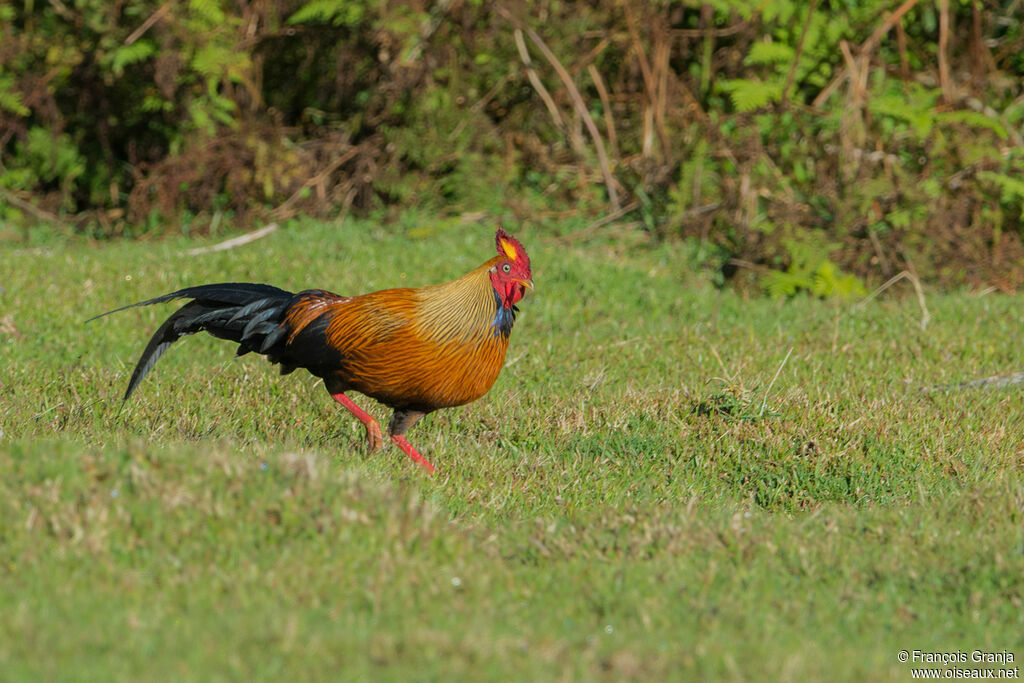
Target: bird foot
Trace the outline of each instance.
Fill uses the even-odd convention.
[[[378,451],[382,448],[383,444],[382,430],[377,420],[360,408],[343,393],[335,393],[331,395],[333,399],[341,404],[363,423],[366,429],[367,446],[370,453]]]
[[[403,435],[392,435],[390,440],[415,462],[431,473],[435,472],[436,468],[421,455],[416,450]]]
[[[367,444],[368,450],[372,453],[380,450],[383,445],[383,437],[381,428],[377,420],[360,408],[343,393],[331,393],[332,398],[343,406],[363,423],[366,429]],[[419,454],[403,435],[391,435],[391,441],[396,445],[414,461],[431,473],[435,472],[435,467]],[[406,428],[423,414],[417,413],[413,421],[403,420],[401,427]],[[408,418],[408,412],[402,414]],[[393,422],[391,429],[396,429]]]
[[[374,453],[380,450],[383,446],[383,440],[382,431],[378,422],[374,421],[371,423],[367,423],[366,428],[367,448],[370,453]]]

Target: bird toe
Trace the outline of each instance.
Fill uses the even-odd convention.
[[[379,451],[383,445],[383,439],[382,432],[378,424],[375,422],[367,426],[367,449],[372,453]]]

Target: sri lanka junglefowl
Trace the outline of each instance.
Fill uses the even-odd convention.
[[[501,228],[496,233],[497,255],[465,275],[450,282],[416,288],[396,288],[350,297],[315,289],[292,293],[266,284],[226,283],[190,287],[111,311],[190,298],[157,329],[136,364],[123,399],[127,400],[163,353],[180,337],[202,331],[238,344],[237,356],[256,351],[280,366],[283,375],[302,367],[321,379],[329,394],[365,425],[369,450],[376,451],[384,444],[379,422],[355,404],[346,394],[351,391],[360,392],[395,410],[389,424],[389,439],[416,462],[432,472],[435,468],[411,445],[404,435],[420,418],[438,409],[466,404],[480,398],[490,389],[501,370],[520,299],[533,287],[529,257],[521,244]]]

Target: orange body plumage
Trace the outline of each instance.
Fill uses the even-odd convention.
[[[440,408],[462,405],[480,398],[491,388],[502,367],[519,300],[533,286],[529,260],[524,248],[511,235],[499,229],[496,235],[498,255],[462,277],[443,284],[414,288],[389,289],[348,298],[322,290],[308,290],[294,294],[264,284],[228,283],[187,288],[131,306],[154,304],[178,298],[192,298],[157,330],[139,360],[125,394],[125,401],[168,346],[182,336],[202,331],[239,343],[238,354],[257,352],[282,365],[282,374],[301,367],[321,378],[330,394],[365,424],[371,451],[383,445],[379,423],[345,396],[346,391],[358,391],[394,409],[389,428],[391,440],[421,465],[434,469],[405,439],[405,431],[424,415]]]

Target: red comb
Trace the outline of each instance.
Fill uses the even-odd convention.
[[[520,242],[502,228],[498,228],[495,239],[498,255],[509,258],[512,261],[521,264],[529,269],[529,258],[525,249]]]

